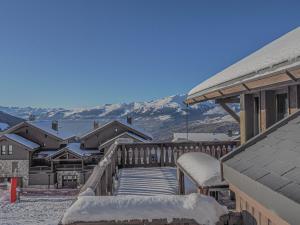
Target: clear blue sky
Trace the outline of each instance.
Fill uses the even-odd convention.
[[[300,22],[299,1],[227,1],[159,0],[145,1],[141,0],[97,1],[61,1],[28,1],[0,0],[0,105],[10,106],[70,107],[93,106],[101,104],[149,100],[180,93],[185,93],[195,85],[267,43],[298,26]]]

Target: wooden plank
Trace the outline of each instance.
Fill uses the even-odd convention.
[[[253,81],[245,82],[248,88],[253,89],[261,87],[268,86],[275,84],[282,83],[282,82],[291,81],[291,78],[285,73],[281,73],[281,74],[268,77]]]
[[[294,86],[289,86],[288,91],[289,108],[289,114],[291,114],[299,110],[300,106],[300,85],[292,85]]]
[[[221,103],[240,103],[240,100],[238,96],[234,96],[230,97],[217,99],[214,101],[217,103],[223,102]]]
[[[243,91],[247,91],[247,90],[242,84],[238,84],[240,85],[237,85],[230,87],[222,89],[222,93],[225,95],[229,95],[235,93],[239,93]]]

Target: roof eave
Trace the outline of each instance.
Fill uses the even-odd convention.
[[[250,78],[246,80],[242,80],[241,82],[228,81],[211,87],[207,89],[188,95],[185,101],[187,104],[191,105],[210,100],[237,95],[243,93],[258,89],[262,89],[267,88],[271,85],[264,85],[257,88],[253,88],[253,89],[248,88],[247,83],[257,81],[278,75],[286,75],[289,77],[289,82],[299,82],[299,78],[294,79],[290,77],[287,73],[287,71],[291,71],[298,70],[300,69],[300,65],[297,63],[298,64],[290,67],[285,67],[281,69],[277,68],[276,69],[275,71],[271,71],[262,76],[256,77],[252,79]],[[237,87],[241,86],[240,91],[233,92],[229,94],[224,94],[224,90],[230,89],[233,88],[239,88]],[[229,82],[235,82],[231,84],[225,84]],[[280,84],[280,82],[277,83]],[[273,85],[275,84],[270,84]]]

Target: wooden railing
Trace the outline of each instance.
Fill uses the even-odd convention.
[[[94,169],[91,175],[81,190],[81,192],[85,191],[87,188],[91,188],[95,193],[97,195],[111,195],[113,192],[113,182],[118,173],[118,168],[141,167],[156,167],[175,166],[175,163],[179,156],[187,152],[204,152],[218,159],[229,152],[238,145],[238,141],[226,141],[222,142],[183,142],[177,143],[173,142],[145,143],[119,144],[112,144],[109,149],[97,166]]]

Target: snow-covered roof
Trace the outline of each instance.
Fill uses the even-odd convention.
[[[277,70],[282,67],[287,65],[294,66],[300,65],[300,26],[286,34],[270,43],[253,53],[227,68],[201,83],[192,89],[188,94],[188,99],[203,95],[209,92],[220,89],[225,87],[236,83],[240,83],[256,78],[261,77]],[[266,72],[259,72],[261,71],[268,71]]]
[[[41,146],[31,141],[16,134],[4,134],[3,136],[22,145],[30,149],[31,150],[32,150],[36,149],[40,147]]]
[[[52,154],[47,157],[53,157],[57,155],[66,150],[67,150],[81,157],[88,156],[90,156],[94,154],[98,154],[101,152],[97,149],[93,150],[87,149],[81,149],[80,147],[80,143],[70,143],[65,147],[63,148],[58,151],[57,151],[53,154]]]
[[[57,131],[53,129],[52,128],[52,121],[28,121],[25,123],[27,123],[52,135],[60,139],[65,140],[69,139],[75,136],[75,135],[65,131],[62,131],[59,126]]]
[[[8,128],[10,126],[6,123],[0,122],[0,131],[2,131]]]
[[[34,157],[37,158],[41,158],[39,159],[44,158],[50,157],[58,152],[58,150],[56,149],[46,149],[48,150],[43,149],[42,150],[35,152]]]
[[[76,202],[67,210],[63,217],[62,221],[63,225],[75,223],[81,221],[90,222],[105,221],[148,220],[152,221],[154,219],[167,219],[169,223],[175,218],[193,219],[200,224],[215,225],[221,215],[228,213],[226,207],[218,204],[213,198],[194,193],[189,195],[172,195],[150,196],[80,196]]]
[[[128,136],[133,138],[134,139],[138,140],[142,142],[145,142],[146,140],[137,135],[134,134],[130,132],[126,132],[122,133],[116,136],[111,139],[110,139],[105,142],[101,144],[99,148],[101,148],[108,144],[109,143],[118,141],[118,139],[122,139],[122,137],[127,135]]]
[[[146,139],[151,140],[152,138],[152,136],[143,130],[137,127],[122,120],[113,120],[96,129],[94,129],[91,131],[87,133],[82,136],[81,135],[81,139],[83,139],[99,131],[104,129],[110,125],[114,123],[118,123],[124,126],[129,128],[133,131],[135,132],[140,136],[141,136]]]
[[[183,171],[187,175],[199,186],[205,187],[222,185],[227,184],[221,181],[220,166],[220,162],[215,158],[205,153],[199,152],[189,152],[191,153],[186,153],[179,157],[177,161],[177,166],[179,166]]]
[[[231,141],[235,139],[236,137],[237,136],[233,136],[231,137],[227,135],[229,134],[221,133],[181,133],[173,133],[173,142],[186,141],[188,137],[189,142],[190,141],[196,141],[194,142],[204,141]]]

